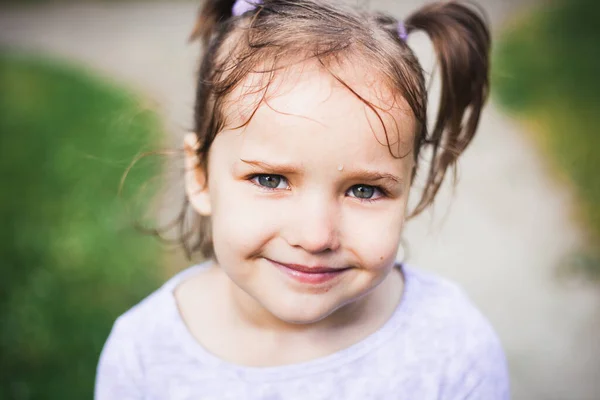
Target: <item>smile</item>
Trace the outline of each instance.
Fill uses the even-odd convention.
[[[349,270],[351,268],[345,268],[339,269],[320,266],[316,266],[312,267],[295,264],[280,263],[269,259],[267,260],[289,277],[300,283],[316,285],[330,281],[341,276],[344,272]]]

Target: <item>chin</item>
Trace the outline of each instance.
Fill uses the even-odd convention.
[[[286,304],[282,302],[278,302],[271,307],[267,307],[272,314],[282,321],[290,324],[305,325],[316,323],[328,317],[343,305],[327,305],[323,299],[311,299],[314,301],[306,301],[290,302]]]
[[[308,325],[316,323],[322,320],[331,315],[331,312],[327,313],[308,313],[301,310],[287,311],[287,310],[280,313],[274,313],[275,316],[282,321],[289,324],[300,325]]]

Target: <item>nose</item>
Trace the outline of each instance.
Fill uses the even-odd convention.
[[[289,221],[285,230],[285,239],[291,246],[301,248],[310,253],[320,253],[337,250],[340,246],[339,222],[341,217],[339,207],[333,199],[327,199],[323,194],[314,194],[301,197],[295,205],[291,213]]]

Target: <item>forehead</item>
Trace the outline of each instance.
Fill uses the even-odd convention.
[[[416,120],[407,103],[396,91],[392,90],[378,74],[359,64],[346,63],[329,69],[318,62],[304,62],[290,65],[271,74],[258,72],[249,74],[229,97],[226,103],[226,126],[237,127],[248,121],[244,135],[249,137],[245,142],[258,144],[265,141],[299,146],[292,133],[308,135],[316,134],[324,146],[326,142],[337,142],[338,146],[363,148],[367,156],[378,157],[385,153],[392,158],[402,157],[411,152]]]

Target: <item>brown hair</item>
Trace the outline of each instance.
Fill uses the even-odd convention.
[[[202,57],[197,79],[194,127],[198,142],[198,163],[206,170],[209,150],[216,136],[225,127],[226,119],[223,108],[228,95],[259,65],[267,64],[272,66],[260,71],[266,73],[266,86],[283,61],[315,59],[339,81],[377,114],[376,106],[363,99],[332,71],[341,60],[357,57],[379,71],[388,86],[407,100],[417,123],[412,150],[417,164],[422,150],[429,148],[432,155],[422,196],[409,217],[417,215],[433,202],[449,168],[455,169],[457,159],[473,138],[488,91],[490,36],[486,23],[471,5],[454,1],[429,4],[410,15],[404,22],[407,33],[423,31],[430,37],[438,57],[441,79],[441,97],[437,119],[430,133],[427,127],[427,92],[421,67],[412,51],[398,35],[398,20],[388,14],[367,12],[327,0],[265,0],[240,16],[232,16],[233,0],[206,0],[200,10],[198,20],[191,37],[201,39],[203,44]],[[182,242],[188,256],[197,249],[206,257],[213,257],[210,220],[201,216],[195,224],[187,225],[182,211],[180,219]]]

